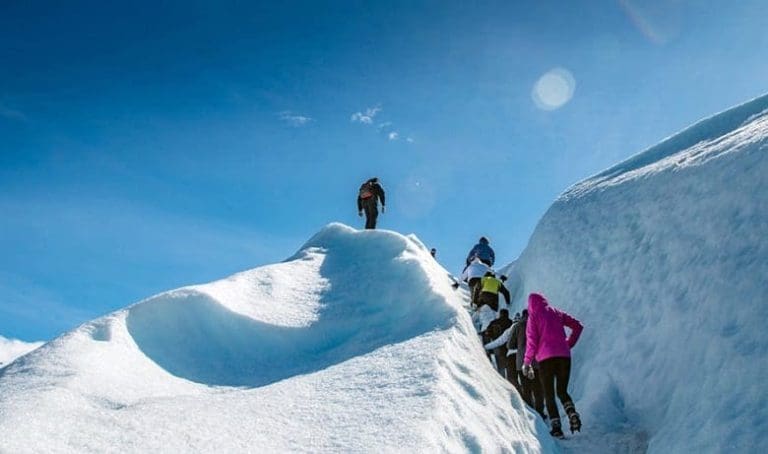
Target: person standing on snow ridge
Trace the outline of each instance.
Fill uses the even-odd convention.
[[[480,284],[482,277],[490,270],[489,267],[478,258],[474,258],[470,264],[464,270],[461,276],[461,280],[468,283],[471,298],[470,301],[471,306],[477,306]]]
[[[378,181],[378,177],[373,177],[362,184],[359,190],[359,194],[357,200],[358,213],[361,218],[363,215],[363,211],[365,211],[366,221],[365,229],[375,229],[378,215],[378,203],[381,202],[382,212],[385,212],[385,193]]]
[[[489,305],[494,311],[498,311],[499,307],[499,292],[505,297],[506,303],[508,306],[511,300],[510,293],[501,280],[497,279],[492,271],[488,271],[481,280],[479,286],[480,293],[477,299],[477,305],[479,307],[485,304]]]
[[[474,257],[478,257],[482,261],[490,267],[492,267],[495,261],[495,253],[489,245],[489,240],[484,236],[479,239],[479,241],[470,251],[466,259],[466,266],[468,266],[471,262]]]
[[[571,432],[580,431],[581,425],[580,417],[570,396],[567,391],[571,366],[571,350],[576,344],[584,326],[577,320],[568,314],[549,306],[545,297],[537,293],[530,293],[528,300],[528,310],[529,316],[526,329],[526,350],[523,363],[523,372],[529,380],[536,377],[531,363],[535,360],[539,363],[539,376],[542,386],[548,414],[551,419],[551,436],[564,437],[555,398],[555,390],[569,419]],[[571,328],[571,335],[566,338],[565,326]]]

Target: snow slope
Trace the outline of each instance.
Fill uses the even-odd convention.
[[[43,342],[38,342],[28,343],[14,339],[10,339],[0,336],[0,367],[8,364],[17,358],[39,347]]]
[[[400,451],[423,452],[548,452],[557,448],[546,434],[547,428],[530,413],[510,386],[494,371],[484,355],[462,302],[466,295],[453,291],[448,274],[417,239],[385,231],[359,231],[333,223],[314,236],[295,256],[282,263],[257,268],[211,284],[188,287],[164,293],[84,325],[28,354],[0,371],[0,452],[377,452]]]
[[[575,450],[659,452],[768,452],[768,397],[765,381],[768,376],[768,242],[768,96],[764,96],[700,122],[652,148],[567,190],[546,213],[518,261],[503,271],[514,276],[517,308],[529,291],[542,291],[554,306],[561,307],[584,322],[586,329],[574,352],[573,396],[584,419],[585,436],[564,446]]]

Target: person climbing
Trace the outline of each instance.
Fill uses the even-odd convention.
[[[470,264],[464,270],[460,279],[468,284],[470,291],[470,302],[471,306],[478,306],[477,298],[479,294],[480,282],[486,272],[490,271],[489,267],[478,258],[474,258]]]
[[[498,318],[489,324],[484,339],[488,339],[490,343],[500,338],[512,325],[512,321],[509,316],[509,311],[506,309],[500,309]],[[509,367],[507,356],[507,352],[506,341],[504,341],[490,349],[486,344],[486,350],[492,350],[496,361],[496,366],[497,370],[501,375],[509,380],[511,375],[515,373],[514,367]]]
[[[469,265],[474,257],[478,257],[482,261],[490,267],[492,267],[495,261],[495,253],[493,249],[489,246],[489,240],[484,236],[479,239],[479,241],[470,251],[466,259],[466,266],[470,266]]]
[[[516,366],[517,373],[521,386],[521,395],[524,401],[545,419],[543,393],[539,377],[531,379],[524,375],[522,371],[523,362],[526,351],[526,332],[528,317],[528,310],[524,309],[517,323],[511,328],[507,346],[509,350],[516,350]],[[540,366],[534,359],[531,364],[534,369],[534,375]]]
[[[509,291],[504,285],[501,280],[497,279],[492,271],[487,271],[481,280],[479,286],[479,295],[477,299],[477,305],[479,307],[485,304],[489,305],[494,311],[498,311],[499,307],[499,293],[502,293],[508,306],[511,300]]]
[[[532,364],[535,359],[539,364],[539,374],[547,410],[551,423],[550,435],[562,438],[563,434],[555,396],[555,390],[569,419],[571,432],[580,431],[581,425],[580,417],[570,396],[567,391],[571,366],[571,349],[576,345],[584,326],[577,320],[568,314],[550,306],[545,297],[537,293],[530,293],[528,300],[528,319],[526,329],[526,350],[523,363],[523,374],[530,379],[536,378]],[[571,335],[566,337],[565,326],[571,328]]]
[[[378,181],[378,177],[373,177],[362,184],[359,190],[359,194],[357,200],[358,213],[361,218],[364,210],[366,219],[365,229],[375,229],[378,215],[378,203],[381,202],[382,212],[385,212],[385,193]]]
[[[430,251],[430,255],[434,258],[436,258],[436,248],[431,248]]]

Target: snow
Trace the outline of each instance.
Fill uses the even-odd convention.
[[[17,358],[39,347],[43,342],[35,342],[29,343],[14,339],[10,339],[0,336],[0,368],[12,362]]]
[[[436,451],[459,452],[548,452],[557,448],[547,435],[547,427],[527,409],[515,391],[497,374],[485,356],[465,306],[466,292],[453,290],[450,277],[415,237],[384,231],[359,231],[334,223],[316,234],[296,255],[281,263],[257,268],[211,284],[193,286],[163,293],[84,325],[44,345],[0,371],[0,452],[344,452]]]
[[[573,352],[572,394],[583,419],[585,435],[562,444],[564,449],[582,452],[768,452],[768,397],[764,382],[768,372],[768,333],[764,327],[768,312],[768,96],[764,96],[700,122],[652,148],[567,190],[544,215],[519,260],[502,271],[512,275],[509,288],[516,296],[512,306],[519,308],[528,292],[542,291],[554,306],[566,310],[585,324],[584,334]]]
[[[547,428],[489,363],[472,322],[486,325],[495,314],[488,310],[469,317],[466,291],[452,289],[453,277],[433,259],[416,236],[386,231],[358,231],[337,223],[325,227],[287,261],[246,271],[220,281],[165,292],[88,323],[37,348],[0,339],[1,359],[10,362],[0,369],[0,452],[513,452],[768,452],[768,399],[763,382],[768,372],[768,335],[762,325],[768,317],[768,95],[702,121],[654,147],[566,190],[545,214],[520,258],[501,270],[514,299],[509,311],[520,312],[527,294],[535,290],[583,322],[586,328],[574,350],[570,391],[584,422],[583,432],[565,441],[552,441]]]

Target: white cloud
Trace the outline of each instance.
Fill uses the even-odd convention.
[[[284,121],[290,125],[296,127],[300,127],[314,121],[311,117],[300,115],[293,114],[289,111],[284,111],[279,114],[280,119]]]
[[[393,124],[392,122],[386,121],[388,122],[383,122],[378,124],[377,127],[380,131],[385,129],[389,129]]]
[[[388,134],[388,138],[390,141],[394,141],[399,139],[399,135],[398,132],[394,131],[393,131]]]
[[[10,120],[21,121],[26,121],[28,117],[21,112],[17,110],[9,108],[2,104],[0,104],[0,117],[5,118]]]
[[[413,143],[415,142],[413,138],[411,137],[407,137],[406,140],[409,143]]]
[[[378,106],[374,107],[368,108],[363,112],[357,112],[351,115],[351,122],[357,122],[370,125],[373,124],[374,118],[382,109]]]

